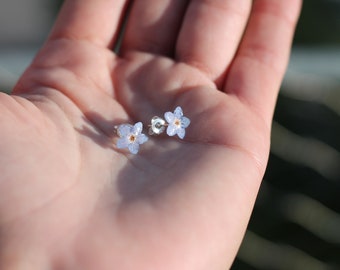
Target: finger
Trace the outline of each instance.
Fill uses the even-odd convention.
[[[293,35],[296,23],[301,6],[301,0],[276,1],[270,0],[255,0],[247,29],[237,54],[229,72],[225,87],[225,92],[237,94],[240,99],[245,101],[253,107],[264,119],[270,123],[277,95],[287,64]]]
[[[127,26],[122,47],[122,52],[132,50],[147,52],[158,54],[169,55],[173,54],[175,43],[177,36],[187,4],[188,0],[165,0],[161,1],[157,0],[146,0],[142,1],[135,1],[132,7]]]
[[[248,0],[241,0],[237,1],[231,0],[193,0],[189,6],[187,11],[179,37],[176,50],[176,56],[178,60],[189,64],[203,71],[208,77],[216,82],[221,80],[236,51],[247,21],[252,1]]]
[[[117,0],[113,1],[109,0],[66,0],[57,19],[56,23],[49,39],[56,39],[63,38],[79,40],[85,40],[100,46],[111,46],[117,36],[119,24],[127,1],[125,0]]]

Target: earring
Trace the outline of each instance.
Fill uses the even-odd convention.
[[[165,121],[163,118],[156,116],[153,117],[149,126],[149,135],[159,135],[163,133],[166,128],[166,133],[170,136],[178,135],[180,139],[184,138],[186,133],[185,130],[190,124],[190,119],[184,116],[182,108],[178,106],[174,112],[166,112],[164,115]],[[122,124],[118,126],[115,126],[116,133],[119,137],[116,144],[117,148],[120,149],[126,148],[133,154],[137,154],[141,145],[148,141],[148,137],[142,133],[143,129],[143,125],[141,122],[137,122],[137,123],[133,125],[129,124]]]
[[[190,124],[190,119],[184,116],[182,108],[178,106],[175,110],[174,112],[166,112],[164,115],[165,120],[157,116],[153,117],[151,121],[151,125],[149,125],[149,134],[152,135],[158,135],[164,132],[164,131],[166,127],[166,131],[169,136],[173,136],[177,134],[180,139],[184,138],[186,133],[185,130]]]
[[[143,125],[140,121],[134,125],[126,124],[119,125],[118,127],[115,127],[117,135],[120,137],[118,140],[116,145],[118,149],[126,148],[133,154],[137,154],[139,150],[140,145],[143,144],[148,141],[148,137],[144,134],[142,133],[143,129]]]

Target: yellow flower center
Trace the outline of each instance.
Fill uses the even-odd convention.
[[[136,136],[135,135],[131,135],[129,136],[129,140],[131,143],[135,142],[136,138]]]

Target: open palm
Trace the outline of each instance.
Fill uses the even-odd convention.
[[[0,170],[0,230],[1,234],[0,261],[1,269],[184,269],[224,269],[231,265],[243,236],[265,168],[268,155],[271,119],[277,93],[285,68],[294,27],[300,4],[297,0],[281,2],[264,0],[248,1],[138,1],[130,6],[130,14],[120,52],[117,56],[111,50],[116,42],[120,20],[127,9],[125,1],[92,1],[70,0],[65,3],[51,36],[18,83],[11,96],[1,94],[0,99]],[[149,138],[136,156],[116,147],[115,125],[143,121],[145,129],[154,115],[163,116],[164,112],[173,110],[180,105],[191,122],[184,140],[164,135]]]

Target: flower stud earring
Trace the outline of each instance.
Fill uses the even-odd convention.
[[[153,117],[149,126],[149,135],[161,135],[166,129],[166,133],[170,136],[173,136],[177,134],[180,139],[184,138],[186,133],[185,130],[190,124],[190,119],[184,116],[182,108],[178,106],[174,112],[166,112],[164,115],[164,119],[160,117],[156,116]],[[148,137],[143,133],[143,125],[141,122],[137,122],[137,123],[133,125],[129,124],[122,124],[118,126],[115,126],[116,133],[119,137],[116,144],[117,148],[120,149],[127,148],[131,154],[137,154],[139,151],[140,145],[148,141]]]
[[[150,127],[149,132],[150,135],[158,135],[162,133],[166,130],[166,131],[169,136],[173,136],[177,134],[180,139],[183,139],[185,136],[185,130],[190,124],[190,119],[184,116],[182,108],[178,106],[173,113],[171,112],[167,112],[164,114],[165,120],[157,116],[153,117],[149,126]]]
[[[179,138],[183,139],[185,136],[185,130],[190,124],[190,119],[184,116],[182,108],[178,106],[173,113],[171,112],[167,112],[163,115],[168,123],[167,132],[168,136],[173,136],[177,134]]]
[[[128,148],[129,152],[133,154],[137,154],[139,150],[139,146],[144,143],[148,141],[148,137],[144,134],[142,133],[143,129],[143,125],[140,121],[134,125],[127,124],[123,124],[116,127],[116,131],[119,137],[120,137],[117,142],[117,148],[121,149],[124,148]]]

